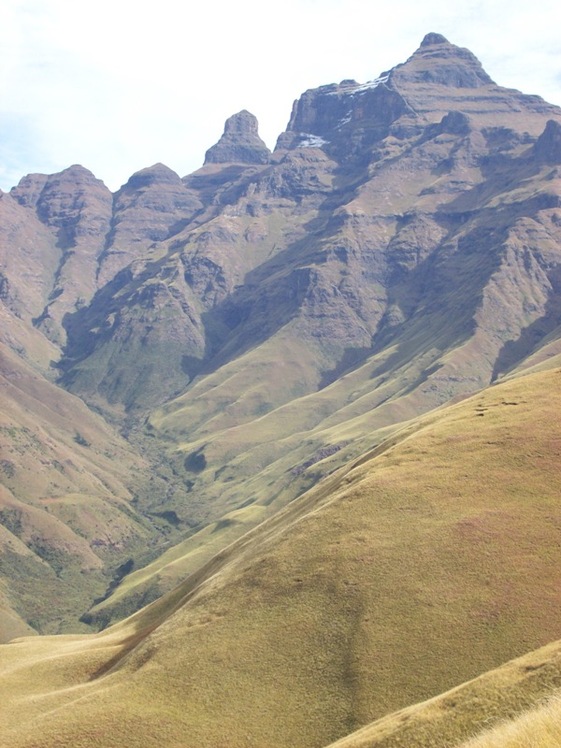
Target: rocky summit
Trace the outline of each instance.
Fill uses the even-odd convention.
[[[226,120],[224,132],[219,141],[207,151],[204,164],[219,163],[267,164],[270,160],[271,153],[258,134],[258,123],[256,117],[246,110],[242,110]]]
[[[531,473],[516,414],[540,413],[540,449],[527,448],[554,482],[553,452],[559,436],[546,417],[547,392],[561,357],[561,108],[493,82],[473,53],[431,32],[407,61],[363,84],[349,79],[306,91],[298,99],[272,154],[259,136],[257,118],[245,110],[231,116],[198,172],[182,177],[161,163],[139,170],[114,195],[84,167],[74,165],[57,175],[29,175],[0,199],[0,375],[2,379],[0,531],[2,639],[29,633],[84,632],[106,628],[164,595],[160,603],[107,630],[108,652],[87,649],[87,679],[141,672],[148,660],[167,663],[166,636],[180,630],[186,672],[195,674],[187,687],[201,703],[192,744],[158,721],[145,745],[159,745],[167,728],[176,745],[324,745],[392,710],[428,698],[561,635],[561,629],[527,599],[518,617],[513,599],[531,594],[521,574],[508,590],[504,577],[493,608],[487,567],[469,556],[492,536],[499,539],[510,569],[520,560],[500,527],[523,543],[518,511],[531,521],[517,489]],[[368,657],[386,647],[389,635],[372,612],[399,587],[399,598],[386,611],[411,669],[430,619],[441,633],[462,619],[458,634],[418,679],[399,673],[372,690],[379,676]],[[244,695],[252,647],[241,635],[233,649],[224,633],[230,618],[241,631],[249,625],[267,680],[298,683],[288,717],[271,704],[224,698],[201,674],[223,661],[232,675],[225,690]],[[548,539],[543,576],[554,587],[557,555],[546,516],[555,524],[557,513],[546,486],[526,489],[538,518],[528,537]],[[490,475],[473,515],[467,493],[458,487],[458,518],[438,473],[456,483]],[[452,582],[441,599],[430,585],[440,567],[466,591],[447,624],[443,605],[455,601]],[[118,723],[117,713],[95,685],[91,713],[108,713],[108,736]],[[13,746],[55,746],[58,723],[42,742],[32,728]],[[227,738],[203,715],[223,698]],[[297,717],[299,687],[313,693],[305,721]],[[266,654],[268,625],[284,643],[276,658]],[[518,482],[509,483],[499,464],[503,448]],[[237,600],[252,599],[259,613],[251,622]],[[378,484],[363,471],[355,486],[352,470],[372,463]],[[210,631],[215,654],[205,651],[197,627]],[[391,673],[399,655],[393,648],[380,668]],[[402,563],[408,542],[423,562]],[[461,571],[451,560],[456,537],[461,548]],[[475,654],[462,652],[461,638],[477,641]],[[439,444],[428,478],[421,464]],[[240,713],[247,717],[248,738],[235,725]],[[320,649],[306,649],[306,632],[313,632]],[[379,535],[382,526],[397,539],[395,547]],[[293,565],[300,545],[307,570]],[[313,662],[321,662],[322,681],[313,680]],[[185,605],[189,618],[167,619]],[[290,620],[295,637],[282,634],[284,620]],[[451,525],[433,526],[434,511]],[[500,628],[500,609],[508,612],[508,626]],[[478,463],[474,449],[494,454]],[[306,661],[301,683],[293,667]],[[126,729],[115,745],[130,745]],[[378,576],[362,575],[362,562]],[[69,679],[79,683],[81,664]],[[284,737],[270,725],[285,724]],[[356,516],[343,508],[355,501]]]

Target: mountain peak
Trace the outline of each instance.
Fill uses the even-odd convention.
[[[178,174],[162,163],[157,163],[149,167],[144,168],[136,172],[131,176],[126,184],[120,189],[127,188],[137,189],[149,186],[153,184],[180,184],[181,180]]]
[[[258,134],[258,122],[256,117],[247,110],[243,110],[228,118],[225,123],[224,132],[219,141],[206,152],[205,159],[205,164],[212,163],[232,163],[263,164],[268,163],[271,155],[269,150]]]
[[[495,83],[485,71],[476,56],[469,50],[450,43],[443,35],[433,32],[426,35],[422,41],[420,46],[408,60],[402,65],[398,65],[394,70],[402,81],[407,81],[413,83],[421,83],[438,84],[456,88],[476,88]]]
[[[29,174],[23,177],[16,186],[11,189],[10,194],[22,206],[36,206],[42,197],[65,191],[70,194],[76,189],[80,187],[87,190],[93,190],[106,196],[109,192],[108,188],[88,169],[78,164],[74,164],[59,172],[49,175],[38,173]]]
[[[420,45],[421,49],[423,47],[431,46],[439,44],[449,44],[449,41],[442,35],[438,33],[431,32],[431,33],[426,34]]]
[[[241,110],[241,111],[229,117],[225,123],[224,133],[229,134],[233,133],[258,135],[258,121],[256,117],[247,110]]]
[[[417,50],[403,63],[364,84],[348,79],[341,82],[306,91],[295,103],[287,131],[279,137],[277,149],[296,147],[305,144],[320,147],[327,146],[330,156],[349,153],[348,132],[352,129],[354,147],[363,147],[386,137],[394,123],[402,117],[407,119],[404,132],[416,116],[438,122],[451,111],[462,112],[467,105],[467,100],[474,101],[474,93],[470,90],[494,85],[477,58],[468,50],[452,44],[442,34],[431,32],[426,34]],[[445,121],[445,126],[469,129],[469,122],[455,117]]]

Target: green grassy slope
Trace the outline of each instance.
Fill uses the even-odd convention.
[[[0,616],[0,636],[3,641],[30,629],[23,621],[40,631],[56,633],[78,625],[78,619],[96,597],[103,595],[112,577],[112,571],[134,551],[143,548],[159,535],[136,510],[132,502],[136,491],[148,473],[146,462],[106,423],[79,400],[48,381],[29,361],[0,342],[0,522],[0,553],[4,609]]]
[[[226,549],[173,592],[127,620],[96,636],[23,640],[0,649],[0,696],[8,708],[0,739],[14,748],[58,746],[239,746],[324,746],[387,714],[442,693],[517,656],[561,637],[558,615],[561,511],[559,507],[561,430],[555,414],[561,405],[560,370],[514,379],[418,420],[390,443],[334,475]]]

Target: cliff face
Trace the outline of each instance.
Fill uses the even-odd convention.
[[[408,61],[364,84],[349,80],[305,92],[295,104],[287,128],[271,154],[259,137],[256,118],[245,110],[228,118],[221,140],[207,152],[204,168],[182,179],[161,163],[136,173],[114,196],[84,168],[74,166],[55,176],[31,175],[0,200],[0,298],[13,330],[26,328],[28,337],[5,333],[5,343],[40,367],[58,358],[59,384],[133,431],[138,443],[156,445],[172,466],[164,496],[153,497],[151,509],[171,513],[181,529],[251,505],[257,519],[302,492],[321,475],[369,447],[400,422],[484,386],[527,361],[534,364],[559,351],[561,260],[560,150],[561,110],[538,98],[495,85],[470,51],[456,47],[439,34],[429,34]]]

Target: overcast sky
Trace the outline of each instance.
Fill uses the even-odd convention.
[[[135,171],[161,161],[183,176],[202,166],[205,151],[219,139],[226,117],[244,108],[258,116],[261,135],[271,149],[287,124],[293,102],[304,90],[351,77],[363,83],[410,57],[428,31],[443,33],[454,44],[470,48],[497,83],[541,96],[561,106],[561,12],[558,0],[455,0],[384,0],[286,0],[272,5],[258,0],[201,0],[193,4],[171,0],[99,0],[81,3],[74,0],[0,0],[0,188],[7,190],[29,172],[53,173],[80,162],[115,191]]]

